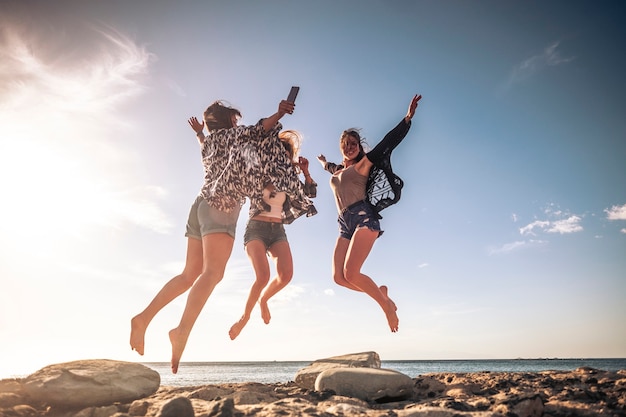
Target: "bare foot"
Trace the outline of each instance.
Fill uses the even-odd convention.
[[[233,340],[238,336],[247,323],[249,319],[242,316],[242,318],[232,326],[229,332],[230,339]]]
[[[259,303],[261,311],[261,315],[263,320],[265,324],[269,324],[269,323],[271,319],[271,315],[266,300],[260,300]]]
[[[144,341],[145,333],[147,326],[140,318],[139,316],[136,316],[131,319],[131,330],[130,341],[131,349],[137,351],[140,355],[144,355]]]
[[[388,287],[384,285],[383,285],[379,287],[380,290],[383,294],[389,301],[393,305],[394,311],[397,311],[397,307],[393,301],[389,298],[388,293]]]
[[[171,365],[172,373],[176,374],[177,373],[181,357],[186,345],[188,334],[181,334],[177,327],[169,332],[169,336],[172,347],[172,352]]]
[[[390,299],[388,306],[384,311],[388,321],[389,326],[392,332],[394,332],[394,333],[398,331],[399,324],[399,320],[395,309],[395,305]]]

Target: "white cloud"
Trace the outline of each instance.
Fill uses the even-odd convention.
[[[187,94],[181,86],[174,80],[170,78],[165,78],[164,81],[165,86],[170,90],[176,95],[180,97],[187,97]]]
[[[609,209],[605,209],[604,212],[607,213],[607,219],[610,220],[626,220],[626,204],[625,204],[621,206],[613,206]]]
[[[557,41],[549,45],[540,53],[524,60],[513,68],[507,81],[505,84],[505,89],[507,89],[514,85],[532,77],[546,68],[564,64],[572,61],[575,57],[562,57],[558,49],[560,42]]]
[[[543,245],[547,243],[546,241],[542,240],[532,239],[524,241],[516,241],[509,243],[505,244],[498,248],[493,248],[489,250],[489,255],[495,255],[508,253],[516,251],[530,247],[535,246]]]
[[[419,269],[427,267],[430,265],[427,263],[422,263],[418,265],[418,268],[421,268]]]
[[[544,229],[550,225],[550,221],[535,221],[519,229],[521,235],[535,235],[534,231],[535,229],[539,229],[543,230]]]
[[[544,214],[549,218],[545,220],[536,220],[520,228],[519,228],[520,235],[527,235],[536,236],[539,232],[551,233],[568,234],[582,231],[583,229],[581,224],[582,218],[577,215],[570,214],[565,211],[559,209],[555,209],[554,205],[550,205],[544,210]]]
[[[18,236],[30,233],[23,225],[31,225],[43,203],[47,217],[55,221],[37,225],[37,235],[77,235],[86,227],[106,225],[117,228],[130,224],[164,233],[174,226],[158,204],[166,193],[161,187],[142,184],[137,175],[139,163],[130,149],[119,141],[120,136],[134,136],[130,122],[119,108],[145,91],[144,79],[154,55],[123,35],[112,30],[96,30],[85,44],[91,45],[88,51],[82,51],[61,34],[38,38],[5,24],[0,32],[0,175],[0,184],[6,203],[0,221],[0,230]]]
[[[580,224],[581,218],[575,215],[573,215],[565,219],[559,220],[552,222],[547,230],[548,233],[556,233],[565,234],[577,232],[584,230]]]
[[[304,287],[299,286],[294,284],[290,284],[283,289],[275,295],[272,299],[276,304],[281,305],[287,305],[297,299],[306,292]]]
[[[332,289],[326,289],[325,291],[324,289],[324,294],[328,296],[333,296],[335,295],[335,291]]]
[[[526,241],[517,241],[509,243],[508,243],[499,248],[494,248],[489,250],[489,254],[492,255],[502,253],[507,253],[525,246],[526,245]]]

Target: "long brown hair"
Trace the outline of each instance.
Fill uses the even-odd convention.
[[[211,104],[205,111],[203,115],[204,121],[206,126],[209,131],[213,130],[233,127],[232,116],[235,115],[239,118],[241,118],[241,114],[239,110],[226,105],[221,101],[218,100]]]
[[[363,144],[366,143],[364,138],[362,138],[359,131],[360,129],[355,128],[351,128],[343,131],[340,140],[340,147],[347,141],[348,137],[352,137],[356,139],[358,143],[359,149],[359,153],[355,159],[355,163],[359,161],[365,156],[365,152]]]

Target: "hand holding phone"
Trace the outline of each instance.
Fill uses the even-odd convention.
[[[292,86],[289,94],[287,98],[287,101],[294,103],[299,91],[299,87],[297,86]]]

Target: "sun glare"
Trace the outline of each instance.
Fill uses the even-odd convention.
[[[116,136],[115,129],[127,125],[114,106],[144,91],[139,78],[146,70],[150,60],[150,54],[119,34],[97,33],[104,48],[92,56],[64,60],[59,57],[49,62],[35,53],[41,49],[32,38],[27,40],[5,29],[4,45],[5,57],[0,75],[6,80],[0,102],[0,180],[4,202],[0,214],[0,228],[13,239],[26,239],[33,236],[54,235],[55,239],[79,235],[87,226],[114,226],[124,221],[150,226],[151,219],[162,225],[168,223],[153,201],[163,193],[151,187],[132,184],[133,172],[120,166],[126,159],[125,150],[119,149],[111,139]],[[150,214],[144,217],[136,215],[136,210],[147,210]],[[54,39],[46,39],[46,46],[53,48]]]

